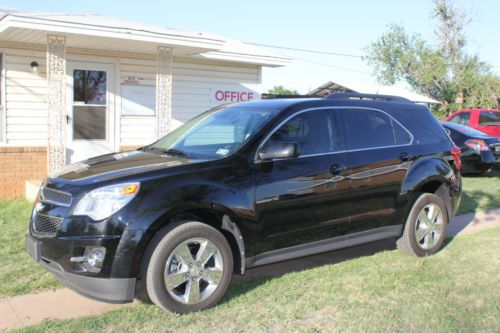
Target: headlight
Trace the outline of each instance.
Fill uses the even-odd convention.
[[[139,191],[140,183],[124,183],[103,187],[93,190],[85,195],[78,203],[72,215],[86,215],[95,220],[102,220],[112,215],[129,203],[136,195]]]

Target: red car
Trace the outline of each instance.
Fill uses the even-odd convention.
[[[500,137],[500,110],[490,109],[471,109],[469,110],[461,110],[454,113],[447,118],[446,117],[446,121],[459,124],[468,126],[476,129],[486,133],[492,136]]]

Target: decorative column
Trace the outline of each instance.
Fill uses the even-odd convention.
[[[157,49],[157,64],[156,87],[156,119],[157,123],[156,130],[157,128],[156,135],[158,139],[169,132],[171,124],[172,85],[172,48],[159,46]]]
[[[53,174],[66,165],[66,154],[65,150],[66,144],[66,118],[65,99],[66,71],[66,49],[64,36],[59,36],[49,35],[47,39],[47,71],[48,93],[48,146],[47,150],[48,170],[49,174]]]

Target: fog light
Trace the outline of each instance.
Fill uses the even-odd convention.
[[[85,251],[83,256],[79,257],[73,257],[69,260],[72,262],[80,263],[86,271],[93,273],[98,273],[102,268],[106,252],[106,247],[86,247]]]

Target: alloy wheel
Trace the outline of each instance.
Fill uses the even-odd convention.
[[[204,238],[192,238],[182,242],[176,247],[167,259],[164,276],[165,286],[169,294],[177,301],[184,304],[196,304],[203,301],[212,295],[220,284],[223,274],[224,264],[221,252],[215,244],[209,240]]]
[[[437,244],[441,237],[442,232],[444,227],[443,218],[443,213],[438,205],[431,203],[422,208],[418,215],[417,220],[415,224],[415,238],[417,243],[419,247],[425,250],[428,250],[432,248]]]

